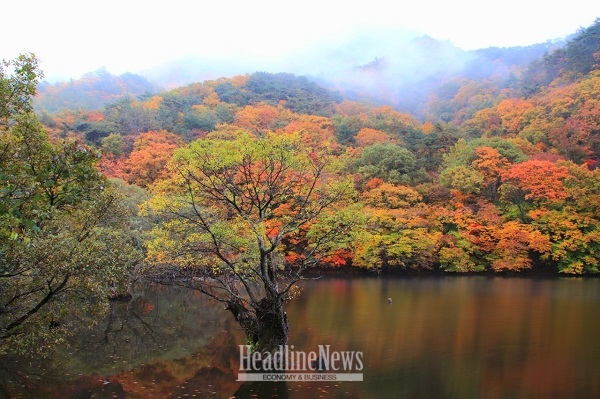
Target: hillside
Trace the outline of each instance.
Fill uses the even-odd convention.
[[[103,68],[85,75],[79,79],[51,84],[43,81],[38,87],[38,92],[34,102],[35,109],[39,112],[55,113],[65,109],[78,110],[78,109],[90,111],[100,109],[106,104],[114,101],[125,96],[135,96],[160,91],[159,87],[153,84],[141,76],[129,72],[118,76],[113,75]]]
[[[414,103],[424,102],[419,115],[399,111],[391,106],[348,100],[349,95],[369,96],[363,85],[351,93],[340,87],[336,91],[294,74],[258,72],[196,83],[155,94],[122,98],[94,112],[72,111],[53,115],[45,114],[43,120],[54,138],[72,137],[102,149],[104,155],[99,167],[107,176],[124,180],[137,199],[154,194],[165,204],[177,196],[182,158],[205,148],[254,148],[252,142],[287,142],[290,147],[308,152],[315,163],[321,157],[330,162],[339,181],[352,181],[355,202],[339,212],[357,229],[346,234],[353,239],[332,245],[321,261],[330,267],[343,265],[371,269],[410,270],[440,270],[448,272],[518,272],[531,270],[572,274],[600,272],[600,169],[600,73],[597,62],[600,52],[596,23],[562,46],[534,59],[541,48],[513,50],[489,49],[433,82],[429,94]],[[285,259],[292,265],[301,258],[302,247],[310,243],[310,231],[298,231],[299,236],[285,243]],[[357,69],[352,73],[384,77],[391,64],[387,58],[378,59]],[[155,249],[164,244],[165,232],[151,239]],[[234,153],[214,162],[234,162]],[[179,167],[172,164],[173,154],[178,154]],[[430,59],[435,51],[423,52],[424,59]],[[428,46],[439,46],[435,41],[425,40]],[[540,77],[532,90],[532,77]]]
[[[561,46],[564,42],[549,42],[527,47],[505,48],[492,48],[474,51],[464,51],[447,42],[427,37],[414,38],[402,32],[383,31],[360,35],[341,43],[327,43],[316,49],[308,49],[293,59],[273,62],[268,71],[258,68],[251,60],[203,59],[188,58],[171,61],[153,70],[115,76],[102,69],[72,81],[53,84],[41,83],[36,101],[36,110],[52,113],[65,109],[93,110],[102,108],[106,104],[128,95],[134,97],[148,93],[159,93],[159,87],[175,88],[198,82],[217,79],[223,76],[243,75],[255,71],[264,71],[272,74],[285,73],[303,76],[325,88],[338,92],[349,100],[366,102],[376,105],[390,105],[399,111],[410,113],[420,118],[424,117],[423,110],[430,96],[449,80],[457,78],[474,79],[492,79],[499,84],[525,68],[534,60]]]
[[[473,51],[464,51],[449,43],[426,37],[422,37],[413,40],[389,53],[383,53],[367,64],[356,66],[343,72],[329,75],[325,74],[317,78],[320,83],[328,87],[335,88],[350,100],[367,102],[377,105],[390,105],[402,112],[408,112],[421,119],[425,117],[424,108],[432,95],[439,96],[448,83],[461,79],[474,80],[491,80],[497,85],[505,85],[513,76],[529,66],[532,62],[564,44],[563,42],[549,42],[526,47],[504,48],[491,48]]]

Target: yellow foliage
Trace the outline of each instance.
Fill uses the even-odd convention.
[[[203,101],[203,104],[211,108],[216,106],[221,102],[219,97],[217,93],[213,91],[205,97]]]
[[[383,183],[377,187],[363,193],[362,197],[366,204],[375,207],[380,207],[386,209],[392,209],[405,208],[413,205],[422,200],[421,195],[415,190],[407,186],[398,186],[387,183]]]
[[[143,104],[145,108],[152,110],[158,110],[162,101],[163,100],[161,96],[156,95],[146,100]]]
[[[426,134],[430,134],[431,133],[435,130],[435,125],[430,121],[426,121],[421,127],[421,131]]]

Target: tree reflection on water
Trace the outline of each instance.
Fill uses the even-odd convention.
[[[597,316],[600,299],[600,279],[550,279],[463,276],[451,277],[325,279],[305,282],[302,295],[286,306],[291,328],[290,344],[300,351],[315,351],[318,345],[331,345],[335,351],[363,351],[365,365],[363,382],[267,382],[243,384],[236,381],[239,367],[239,345],[245,343],[243,334],[223,307],[193,292],[172,287],[150,286],[139,289],[130,302],[113,303],[110,313],[93,328],[80,332],[48,359],[0,359],[0,397],[69,398],[230,398],[304,398],[308,397],[351,398],[511,397],[515,398],[600,397],[600,323]]]
[[[241,335],[222,307],[194,292],[166,286],[147,286],[139,289],[131,301],[113,302],[106,318],[91,328],[80,331],[48,358],[3,358],[0,368],[0,397],[76,398],[81,397],[175,397],[187,394],[199,397],[215,397],[213,392],[235,392],[239,387],[236,374],[238,358],[237,341]]]

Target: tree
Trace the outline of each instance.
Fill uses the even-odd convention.
[[[165,173],[165,168],[174,151],[181,146],[183,142],[180,137],[172,133],[164,131],[157,132],[153,131],[149,131],[138,136],[134,144],[134,149],[125,161],[123,165],[123,176],[128,183],[144,187],[148,186]]]
[[[102,139],[102,149],[105,154],[112,157],[117,158],[123,154],[123,137],[119,134],[115,133],[111,133],[110,135]]]
[[[480,193],[485,179],[483,175],[478,171],[466,166],[459,165],[444,169],[440,175],[439,179],[441,184],[449,188],[457,191],[465,195],[476,195]]]
[[[95,318],[107,305],[109,297],[126,293],[128,288],[128,273],[139,257],[139,252],[132,246],[124,221],[126,216],[118,195],[98,172],[95,165],[100,156],[98,151],[73,141],[51,143],[25,99],[31,94],[29,85],[35,85],[36,76],[40,76],[34,55],[29,58],[20,57],[16,67],[30,72],[24,76],[18,72],[11,77],[0,76],[2,91],[0,134],[0,353],[10,350],[30,351],[34,349],[42,350],[69,330],[74,319]]]
[[[386,183],[381,183],[381,179],[374,179],[366,185],[371,189],[362,193],[362,199],[366,206],[362,210],[362,214],[366,219],[366,227],[353,242],[353,266],[375,269],[390,267],[420,269],[433,267],[436,251],[436,240],[440,238],[430,232],[430,225],[426,218],[427,209],[421,201],[422,197],[413,189],[406,186],[397,186]]]
[[[288,124],[289,119],[291,119],[292,114],[289,110],[264,103],[260,103],[256,105],[249,105],[239,110],[235,115],[235,125],[236,125],[256,135],[262,135],[268,131],[273,131],[278,127],[282,127]]]
[[[286,108],[296,113],[323,115],[328,115],[332,114],[335,103],[340,102],[337,95],[309,80],[305,77],[297,77],[292,74],[284,73],[273,74],[265,72],[256,72],[249,76],[244,86],[253,103],[257,103],[262,102],[273,105],[285,104]]]
[[[502,173],[502,180],[506,182],[510,182],[520,190],[525,200],[547,202],[560,201],[565,199],[567,195],[563,181],[569,177],[569,172],[566,167],[549,161],[532,159],[524,162],[513,165]]]
[[[36,92],[36,87],[39,79],[43,78],[43,74],[39,69],[38,61],[34,54],[22,54],[12,61],[3,60],[0,64],[0,128],[5,129],[11,123],[16,115],[23,114],[32,110],[31,98]],[[14,70],[13,75],[7,75],[4,69],[7,68]]]
[[[570,70],[583,75],[588,74],[595,66],[597,61],[594,56],[600,49],[600,18],[597,18],[592,25],[578,33],[576,37],[567,44],[565,52],[566,52],[566,67]]]
[[[527,113],[533,108],[533,105],[528,101],[521,99],[506,99],[499,103],[497,107],[497,111],[502,119],[502,124],[506,131],[510,135],[515,135],[521,132],[526,124]]]
[[[584,165],[576,165],[570,162],[562,162],[560,167],[568,169],[570,177],[563,182],[567,194],[561,194],[561,198],[565,196],[564,205],[560,206],[550,203],[547,208],[542,207],[529,212],[531,223],[537,230],[550,238],[551,246],[548,257],[551,263],[555,263],[559,272],[571,274],[596,273],[600,272],[600,220],[600,170],[590,170]]]
[[[325,117],[312,115],[294,115],[294,120],[293,120],[279,131],[290,134],[293,133],[299,133],[303,142],[308,146],[314,148],[318,147],[323,148],[328,148],[335,153],[340,153],[340,147],[335,137],[334,133],[335,129],[331,120]]]
[[[375,129],[367,128],[362,128],[358,133],[355,138],[356,144],[360,147],[365,147],[370,146],[376,144],[382,144],[389,143],[392,141],[390,137],[387,133]]]
[[[390,183],[403,184],[407,183],[411,180],[409,174],[415,170],[415,157],[408,149],[389,143],[387,144],[375,144],[364,149],[361,157],[357,161],[358,171],[368,179],[375,178],[380,178]]]
[[[284,301],[293,295],[295,283],[300,279],[303,270],[317,261],[316,255],[330,246],[333,240],[349,237],[348,229],[353,225],[352,217],[335,211],[336,204],[346,201],[352,185],[332,171],[331,159],[324,154],[315,154],[305,147],[297,135],[270,135],[257,139],[243,134],[232,140],[198,140],[176,153],[170,167],[174,176],[155,186],[158,194],[148,205],[148,210],[158,213],[163,222],[153,231],[153,239],[148,246],[148,261],[158,269],[175,276],[186,285],[224,303],[245,332],[249,343],[257,350],[269,351],[287,343],[288,323],[283,307]],[[285,241],[303,241],[302,251],[296,258],[294,272],[285,270],[283,260]]]
[[[496,149],[489,147],[479,147],[474,149],[477,158],[472,164],[483,177],[484,190],[487,197],[491,202],[496,202],[498,198],[498,191],[501,181],[501,173],[508,168],[510,164],[507,159],[502,156]]]

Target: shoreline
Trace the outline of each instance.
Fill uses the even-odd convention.
[[[560,273],[555,270],[548,270],[532,269],[520,271],[506,271],[498,272],[489,270],[478,272],[449,272],[439,269],[425,269],[421,270],[393,268],[367,269],[350,266],[333,267],[321,266],[315,266],[304,269],[301,276],[311,278],[320,277],[381,277],[385,276],[402,277],[451,277],[472,276],[512,278],[516,277],[549,278],[571,278],[575,277],[592,278],[596,278],[600,277],[600,273],[590,274],[591,273],[573,274]],[[286,271],[294,271],[296,268],[287,268]]]

